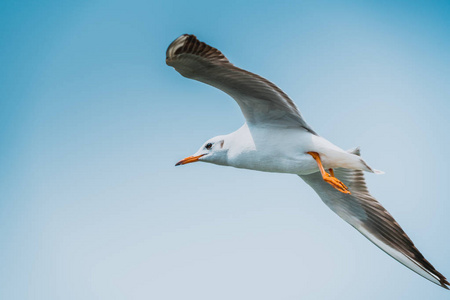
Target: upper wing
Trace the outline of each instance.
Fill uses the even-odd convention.
[[[200,41],[193,35],[184,34],[171,43],[166,52],[166,63],[170,66],[174,67],[179,73],[185,77],[197,80],[215,87],[225,92],[235,99],[242,111],[248,123],[253,124],[264,123],[279,126],[302,127],[315,135],[315,133],[303,119],[300,113],[293,102],[285,93],[272,83],[265,79],[257,75],[236,67],[228,61],[226,57],[218,50]]]
[[[319,173],[315,173],[308,175],[299,176],[314,189],[327,206],[347,222],[363,234],[367,238],[392,257],[404,265],[425,278],[447,289],[450,284],[443,275],[436,270],[424,257],[414,245],[410,239],[395,220],[377,200],[370,195],[365,183],[363,172],[359,171],[344,169],[336,169],[335,172],[336,177],[343,182],[351,190],[351,195],[342,193],[332,187],[324,181]],[[359,155],[358,148],[354,153]]]

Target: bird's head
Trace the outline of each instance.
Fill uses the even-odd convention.
[[[228,149],[226,141],[225,136],[218,136],[213,138],[212,138],[205,142],[195,154],[184,159],[178,162],[175,166],[177,166],[199,161],[207,162],[220,165],[227,165],[227,157]]]

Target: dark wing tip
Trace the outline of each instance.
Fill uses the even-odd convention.
[[[431,269],[426,268],[428,269],[426,270],[430,271],[433,275],[437,276],[441,287],[446,288],[444,289],[450,290],[449,285],[450,287],[450,284],[444,275],[443,275],[435,269],[433,268],[435,267],[431,266]],[[428,260],[427,263],[429,264]]]
[[[450,284],[448,280],[441,274],[439,272],[440,277],[439,275],[440,282],[442,287],[448,290],[450,290],[449,285],[450,287]]]
[[[166,52],[166,63],[168,64],[180,55],[185,54],[190,54],[208,59],[208,60],[212,61],[229,63],[228,59],[218,50],[198,40],[195,35],[183,34],[172,42],[169,46]]]

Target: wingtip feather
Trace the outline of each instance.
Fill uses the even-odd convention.
[[[172,42],[169,46],[166,52],[166,63],[170,66],[172,66],[173,62],[176,61],[179,55],[188,54],[208,60],[209,62],[222,63],[230,63],[226,57],[217,49],[206,44],[206,43],[199,41],[195,35],[191,34],[183,34]]]

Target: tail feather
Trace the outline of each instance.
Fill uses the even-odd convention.
[[[385,173],[383,171],[371,168],[362,158],[359,158],[360,163],[362,163],[364,167],[365,172],[366,171],[380,175]],[[348,150],[347,152],[355,155],[360,157],[361,154],[360,147],[356,147],[356,148]]]

